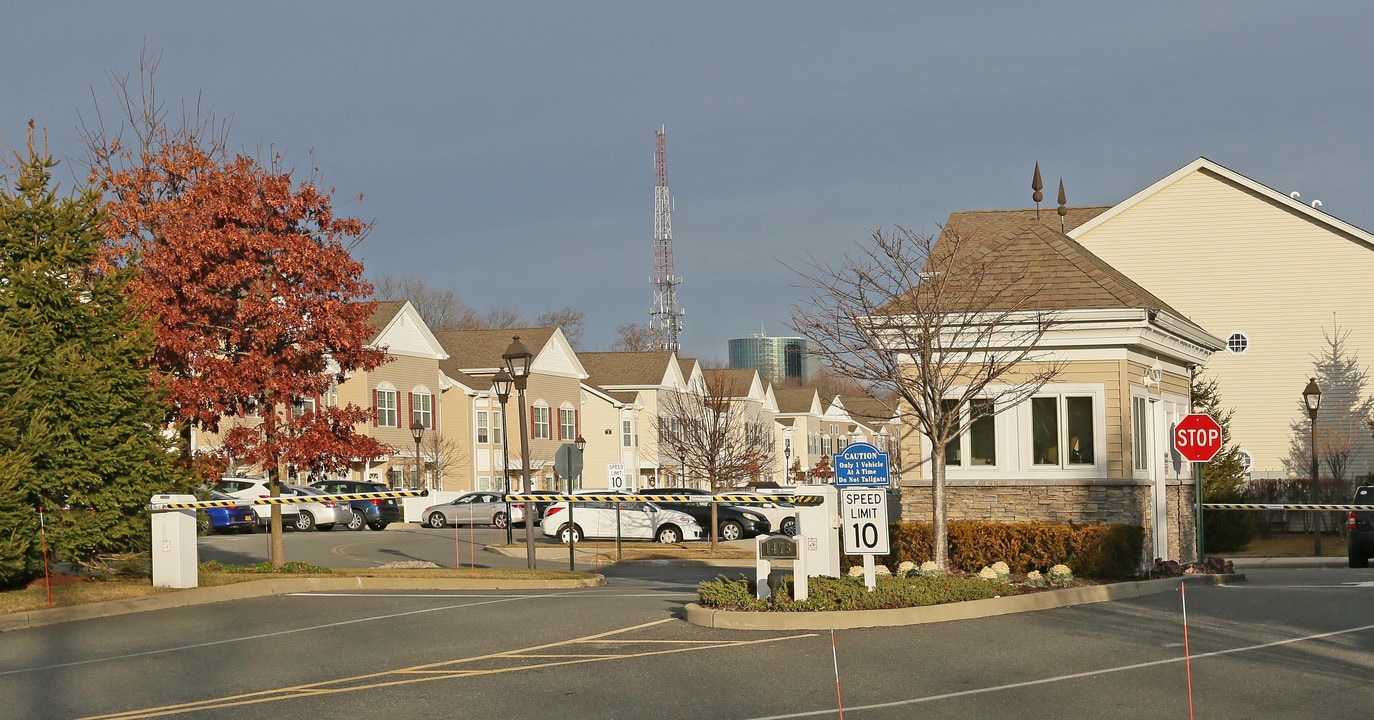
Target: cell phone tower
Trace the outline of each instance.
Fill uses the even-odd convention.
[[[649,312],[654,348],[679,352],[684,310],[679,307],[676,295],[677,286],[681,284],[682,278],[674,275],[671,224],[672,203],[670,199],[667,182],[665,129],[661,128],[656,134],[656,148],[654,160],[655,175],[654,230],[654,270],[651,280],[654,295],[653,304]]]

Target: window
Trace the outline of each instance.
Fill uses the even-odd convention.
[[[426,393],[411,393],[411,425],[418,424],[427,429],[433,428],[432,401],[433,395]]]
[[[481,409],[476,412],[476,442],[480,444],[485,444],[490,441],[489,424],[489,412]]]
[[[634,442],[633,425],[631,420],[625,419],[621,423],[622,447],[633,447]]]
[[[1236,332],[1230,335],[1227,340],[1227,350],[1232,354],[1243,354],[1248,348],[1249,343],[1248,338],[1244,333]]]
[[[1032,463],[1038,466],[1094,465],[1096,461],[1094,447],[1093,398],[1076,396],[1064,397],[1053,396],[1031,398],[1032,445]],[[1061,414],[1063,418],[1062,425],[1065,431],[1061,437]]]
[[[532,409],[532,424],[531,431],[533,439],[550,439],[550,408],[546,406],[534,406]]]
[[[292,404],[292,414],[296,417],[304,417],[314,414],[316,410],[316,402],[314,398],[308,397],[297,397]]]
[[[492,426],[492,431],[491,436],[493,444],[502,445],[504,442],[504,416],[502,410],[491,410]]]
[[[831,439],[828,435],[821,438],[821,455],[831,455],[832,444]]]
[[[574,409],[568,408],[559,408],[559,439],[564,440],[573,440],[577,436],[576,425],[576,413]]]
[[[965,465],[964,438],[968,437],[968,466],[996,466],[996,428],[992,399],[972,399],[968,407],[967,429],[946,446],[946,466],[961,466]],[[946,413],[951,411],[956,401],[947,399],[942,401]]]
[[[1143,397],[1132,397],[1132,437],[1133,469],[1137,471],[1145,471],[1149,469],[1148,454],[1147,400]]]
[[[381,427],[397,427],[398,422],[397,407],[397,392],[393,390],[380,388],[375,391],[375,406],[377,417],[377,425]]]
[[[1253,456],[1246,450],[1242,449],[1238,451],[1243,470],[1246,473],[1250,472],[1253,466]]]

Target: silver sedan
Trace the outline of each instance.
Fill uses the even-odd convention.
[[[425,509],[421,516],[423,525],[433,528],[442,528],[448,525],[490,525],[504,529],[512,519],[507,514],[508,509],[501,494],[487,491],[476,491],[463,494],[448,503],[431,506]],[[515,522],[523,522],[523,511],[517,507],[510,507],[510,512],[514,517]]]

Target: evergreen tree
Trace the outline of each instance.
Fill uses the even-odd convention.
[[[1206,380],[1195,374],[1192,385],[1192,412],[1209,414],[1222,428],[1222,449],[1202,469],[1203,503],[1240,503],[1244,497],[1246,468],[1241,450],[1232,440],[1229,425],[1234,413],[1234,408],[1222,408],[1219,384],[1215,378]],[[1228,551],[1242,548],[1253,538],[1256,530],[1254,519],[1248,511],[1203,510],[1204,549],[1208,551]]]
[[[8,390],[0,441],[0,494],[20,498],[20,525],[28,528],[28,573],[39,569],[36,512],[40,504],[47,514],[47,543],[50,556],[59,561],[89,562],[103,555],[145,550],[150,536],[146,505],[153,493],[187,491],[190,478],[174,469],[168,443],[160,431],[165,408],[144,366],[152,350],[152,332],[126,293],[132,270],[97,264],[103,239],[98,193],[87,190],[59,199],[50,179],[54,160],[35,151],[31,133],[27,157],[17,157],[17,180],[0,188],[0,389]],[[0,549],[14,536],[14,527],[0,525]],[[14,522],[14,510],[0,505],[0,522]],[[14,494],[3,493],[3,484],[13,481],[17,486]]]

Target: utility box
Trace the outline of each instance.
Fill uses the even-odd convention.
[[[809,577],[815,576],[840,577],[840,521],[837,489],[831,484],[809,484],[796,487],[793,494],[819,496],[825,498],[820,505],[808,506],[796,505],[798,532],[804,539],[797,553],[804,554],[805,575]]]
[[[151,528],[152,584],[156,587],[181,588],[193,588],[198,586],[198,560],[196,510],[192,508],[159,510],[156,506],[195,502],[196,498],[192,495],[164,494],[151,497],[150,503],[152,507]]]

